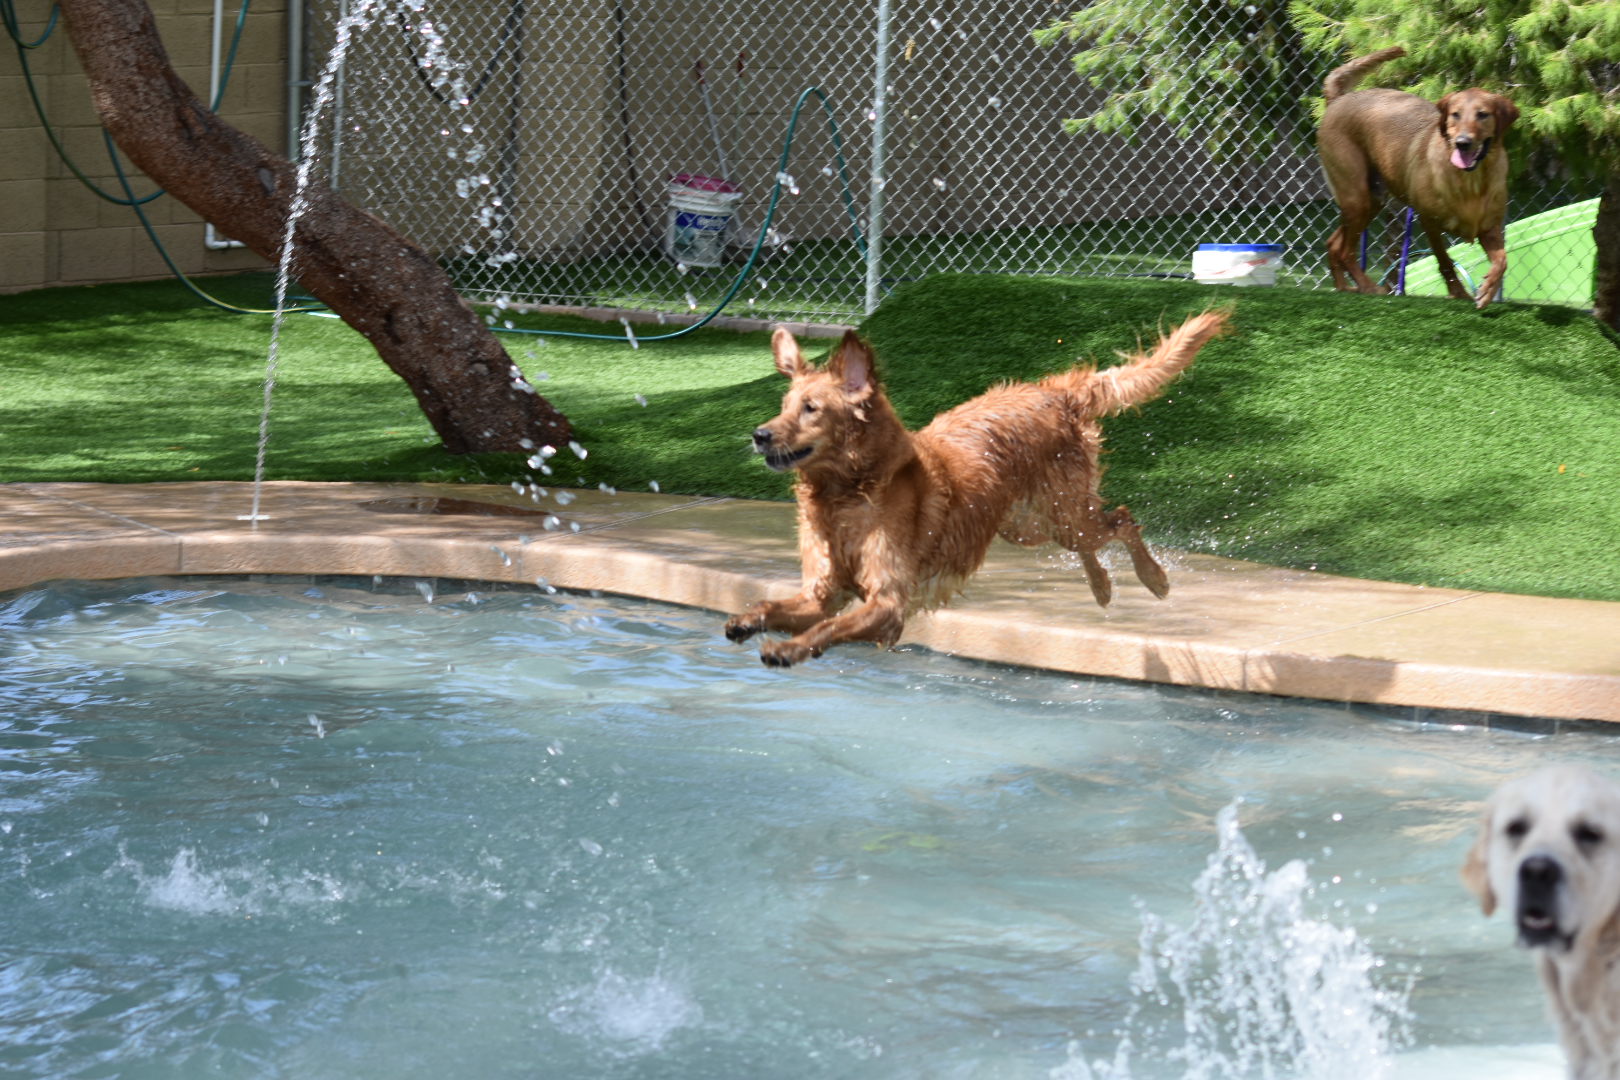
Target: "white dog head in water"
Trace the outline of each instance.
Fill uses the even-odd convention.
[[[1558,1026],[1571,1077],[1581,1080],[1620,1080],[1620,785],[1586,767],[1560,764],[1503,784],[1489,799],[1479,834],[1461,871],[1488,916],[1500,905],[1513,916],[1519,943],[1535,951],[1550,1011]]]
[[[1487,916],[1499,905],[1513,916],[1521,945],[1566,952],[1587,941],[1620,917],[1620,785],[1583,766],[1553,766],[1502,785],[1490,798],[1480,833],[1463,867],[1464,880],[1479,898]]]

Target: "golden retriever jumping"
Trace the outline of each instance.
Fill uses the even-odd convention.
[[[1500,904],[1514,917],[1519,943],[1534,950],[1551,1014],[1557,1025],[1572,1080],[1620,1080],[1620,785],[1586,767],[1552,766],[1502,785],[1491,797],[1477,838],[1462,869],[1464,881],[1478,897],[1487,917]]]
[[[791,380],[780,414],[753,432],[754,448],[774,471],[796,469],[802,590],[792,599],[759,603],[725,623],[726,637],[739,642],[761,631],[780,630],[796,636],[763,642],[760,659],[769,666],[789,666],[819,655],[831,645],[855,640],[891,645],[899,638],[909,611],[943,604],[978,569],[994,536],[1031,546],[1054,540],[1080,556],[1097,603],[1108,604],[1112,585],[1095,552],[1114,539],[1128,546],[1137,576],[1156,597],[1167,595],[1169,579],[1143,543],[1139,527],[1124,506],[1105,513],[1099,493],[1100,418],[1149,401],[1190,364],[1202,346],[1228,326],[1225,312],[1206,312],[1190,319],[1146,353],[1103,371],[1081,366],[1034,383],[1004,384],[941,415],[917,433],[906,431],[880,386],[870,346],[853,332],[846,333],[823,369],[809,366],[791,334],[779,327],[772,340],[776,368]],[[846,613],[836,614],[854,598],[860,602]]]
[[[1358,262],[1358,240],[1379,209],[1375,186],[1380,177],[1391,195],[1416,211],[1451,297],[1470,299],[1447,252],[1444,232],[1481,243],[1491,266],[1473,299],[1480,310],[1490,304],[1500,288],[1506,266],[1504,235],[1508,160],[1499,143],[1519,112],[1509,99],[1477,88],[1450,93],[1436,103],[1408,93],[1383,88],[1349,92],[1373,68],[1406,52],[1395,46],[1355,60],[1331,72],[1323,84],[1327,105],[1319,129],[1318,148],[1327,180],[1341,210],[1341,222],[1326,245],[1335,287],[1365,293],[1387,292],[1372,282]]]

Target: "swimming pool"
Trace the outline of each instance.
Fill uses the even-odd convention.
[[[1205,1008],[1210,1042],[1188,1037],[1185,993],[1167,962],[1214,900],[1195,905],[1196,880],[1231,881],[1251,845],[1261,893],[1296,903],[1299,927],[1348,932],[1371,959],[1372,1011],[1389,1024],[1398,1076],[1559,1075],[1535,979],[1506,924],[1484,921],[1456,877],[1477,801],[1502,778],[1552,760],[1616,761],[1620,744],[1598,732],[1544,737],[1402,723],[1334,706],[1086,680],[959,661],[920,650],[845,649],[790,674],[761,668],[751,650],[724,642],[714,614],[626,600],[441,582],[209,578],[59,584],[0,597],[0,1067],[23,1075],[868,1077],[1227,1076],[1298,1050],[1298,1031],[1246,1054],[1229,1045],[1244,1019]],[[1228,925],[1251,926],[1253,893],[1237,896]],[[1220,834],[1216,821],[1229,806],[1242,834]],[[1286,970],[1288,955],[1251,958]]]

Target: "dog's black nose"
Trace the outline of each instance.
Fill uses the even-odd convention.
[[[770,445],[772,441],[772,434],[768,428],[761,427],[754,430],[753,435],[753,442],[756,447],[762,449]]]
[[[1558,885],[1562,877],[1562,869],[1558,862],[1547,856],[1538,855],[1527,858],[1521,863],[1519,870],[1519,881],[1521,890],[1533,893],[1547,893]]]

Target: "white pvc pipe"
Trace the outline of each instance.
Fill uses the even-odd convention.
[[[286,134],[287,155],[289,160],[296,162],[299,156],[304,91],[308,85],[305,79],[304,32],[305,0],[287,0],[287,57]]]
[[[875,81],[872,118],[873,128],[871,147],[871,181],[867,233],[865,313],[869,314],[877,308],[881,298],[882,265],[881,258],[883,232],[884,192],[886,103],[891,5],[890,0],[879,0],[876,38]]]
[[[217,108],[222,78],[222,45],[224,12],[223,8],[224,0],[214,0],[212,30],[209,93],[207,104],[210,109]],[[244,247],[242,242],[225,238],[219,235],[213,223],[205,223],[204,246],[210,250],[225,250]]]

